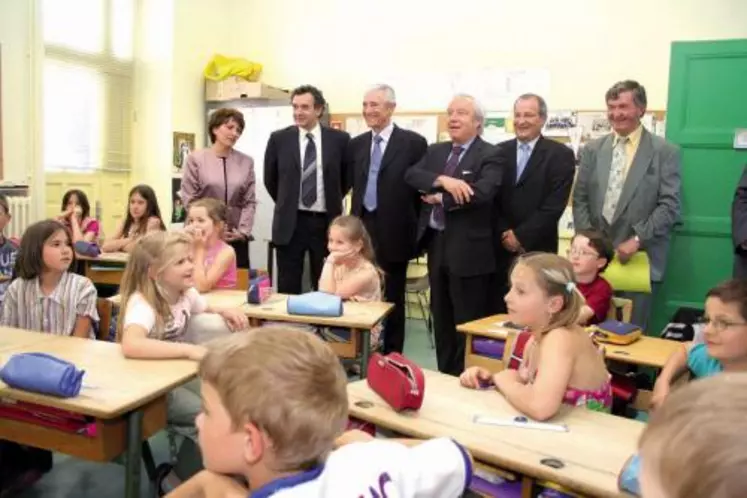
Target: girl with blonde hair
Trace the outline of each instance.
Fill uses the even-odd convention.
[[[531,335],[526,342],[518,369],[506,369],[494,374],[481,367],[471,367],[461,375],[460,380],[464,387],[475,388],[491,383],[516,409],[537,420],[545,420],[555,415],[563,404],[582,406],[593,410],[610,412],[612,403],[610,376],[605,365],[603,354],[585,330],[577,324],[585,300],[577,289],[571,263],[558,255],[547,253],[533,253],[519,257],[511,273],[511,288],[505,298],[510,321],[524,326]]]

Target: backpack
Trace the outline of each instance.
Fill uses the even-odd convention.
[[[665,327],[660,336],[661,338],[671,340],[682,342],[697,341],[702,337],[703,331],[703,325],[701,322],[704,315],[704,310],[695,308],[683,307],[677,309],[670,321]]]

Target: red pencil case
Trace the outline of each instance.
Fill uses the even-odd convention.
[[[424,397],[425,380],[422,368],[399,353],[391,353],[385,356],[375,352],[370,359],[368,367],[367,381],[370,388],[389,404],[395,411],[412,410],[418,410],[422,405]]]

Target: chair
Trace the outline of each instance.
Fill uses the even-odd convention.
[[[112,318],[113,302],[107,298],[97,298],[97,310],[99,318],[98,328],[96,332],[96,340],[110,341],[110,330]]]
[[[430,343],[432,348],[435,348],[434,334],[432,317],[429,305],[429,285],[427,267],[421,265],[419,258],[416,262],[418,265],[418,271],[409,271],[406,280],[406,306],[407,318],[412,318],[411,306],[415,305],[419,308],[420,314],[425,322]],[[412,295],[415,299],[414,304],[408,297]]]
[[[633,308],[633,301],[630,299],[612,296],[610,306],[608,313],[607,318],[612,320],[616,320],[627,323],[631,323]]]

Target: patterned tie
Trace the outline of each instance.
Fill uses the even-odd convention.
[[[459,159],[463,150],[463,147],[454,145],[445,166],[443,174],[447,176],[453,177],[455,171],[459,163]],[[439,230],[443,230],[445,227],[445,212],[442,204],[438,204],[433,206],[433,220],[436,226]]]
[[[308,139],[303,162],[301,200],[304,207],[310,207],[316,202],[317,198],[317,173],[316,175],[317,161],[316,148],[312,132],[305,135]]]
[[[378,177],[380,169],[382,157],[382,153],[380,144],[384,139],[378,134],[374,136],[374,145],[371,153],[367,184],[364,196],[364,205],[367,211],[372,212],[376,210],[377,206],[377,187]]]
[[[614,148],[609,177],[602,213],[605,220],[611,225],[625,181],[625,170],[627,162],[626,151],[626,144],[629,140],[628,137],[620,137]]]
[[[516,183],[518,183],[528,162],[531,153],[529,144],[525,143],[521,143],[519,147],[519,151],[517,163],[516,178]]]

